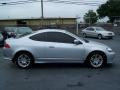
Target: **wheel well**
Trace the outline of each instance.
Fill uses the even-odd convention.
[[[88,60],[90,56],[91,55],[95,53],[99,53],[99,54],[103,55],[103,56],[105,59],[104,63],[107,63],[107,57],[105,53],[101,51],[93,51],[89,53],[85,61],[86,62],[88,62]]]
[[[16,56],[20,54],[21,53],[25,53],[29,54],[32,58],[32,62],[34,63],[34,59],[35,60],[33,55],[29,52],[24,50],[20,51],[16,52],[16,53],[13,58],[12,61],[15,62],[15,60]]]
[[[102,35],[100,32],[98,35]]]

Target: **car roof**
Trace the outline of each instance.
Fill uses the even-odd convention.
[[[86,27],[89,28],[99,28],[99,26],[89,26],[91,27]]]
[[[68,32],[66,30],[58,29],[42,29],[40,30],[39,30],[35,33],[46,32]]]
[[[65,30],[59,29],[41,29],[39,30],[38,30],[33,33],[26,36],[24,37],[29,37],[36,34],[46,32],[59,32],[68,33],[70,33]]]

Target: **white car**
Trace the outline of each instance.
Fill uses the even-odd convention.
[[[110,31],[108,31],[101,27],[89,27],[85,28],[83,31],[82,29],[82,33],[83,37],[88,37],[86,36],[93,37],[97,37],[98,39],[107,38],[111,38],[112,39],[115,35],[115,33]]]

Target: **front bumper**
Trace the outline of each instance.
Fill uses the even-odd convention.
[[[103,38],[113,38],[115,36],[103,36]]]
[[[113,63],[113,61],[115,57],[115,52],[109,52],[107,55],[107,63],[109,64]]]

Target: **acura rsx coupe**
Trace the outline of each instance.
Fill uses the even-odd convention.
[[[64,30],[50,29],[43,29],[45,30],[40,30],[36,32],[23,37],[19,38],[12,39],[12,38],[6,40],[5,43],[3,50],[4,52],[4,58],[10,60],[18,66],[22,68],[27,68],[31,66],[32,64],[37,63],[87,63],[87,65],[89,65],[95,68],[99,68],[108,63],[112,63],[115,55],[111,48],[103,44],[97,42],[91,41],[86,40],[79,37],[69,32]]]

